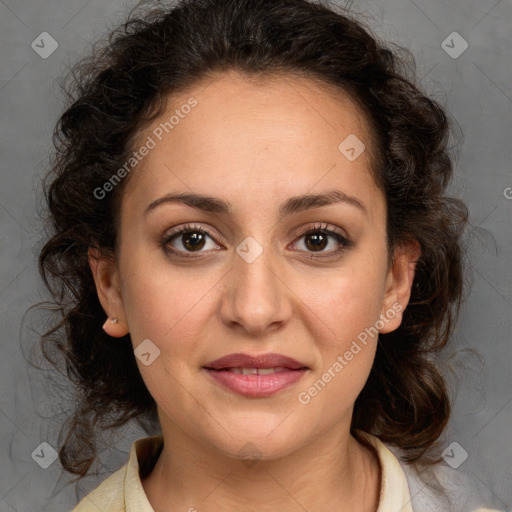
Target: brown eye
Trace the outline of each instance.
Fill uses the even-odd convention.
[[[187,232],[180,235],[181,237],[182,244],[185,248],[185,249],[193,251],[202,249],[205,244],[205,234],[197,232]]]
[[[323,250],[327,246],[329,235],[321,233],[313,233],[305,236],[307,241],[305,245],[309,249],[313,251]]]
[[[200,253],[204,250],[220,247],[214,243],[211,235],[205,230],[201,228],[193,226],[185,226],[181,229],[167,234],[162,241],[162,245],[165,250],[170,252],[187,256],[187,253]]]
[[[303,245],[304,249],[300,248],[300,242],[296,243],[301,251],[306,253],[310,258],[319,258],[333,256],[353,246],[353,243],[339,233],[321,225],[318,225],[313,228],[303,233],[299,238],[299,240],[304,239]],[[329,248],[328,251],[324,249]]]

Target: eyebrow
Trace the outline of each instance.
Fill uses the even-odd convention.
[[[333,190],[320,194],[308,194],[292,197],[285,201],[281,206],[278,213],[282,217],[310,209],[339,203],[343,203],[351,205],[359,209],[368,217],[368,212],[363,203],[358,199],[339,190]],[[180,203],[204,211],[219,214],[228,215],[232,212],[230,203],[219,198],[195,193],[170,193],[150,203],[144,212],[144,216],[161,205],[171,203]]]

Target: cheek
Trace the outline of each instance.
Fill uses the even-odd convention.
[[[190,279],[183,272],[175,271],[170,275],[158,274],[158,278],[149,273],[137,271],[130,274],[129,287],[125,291],[125,307],[132,343],[135,350],[145,340],[150,340],[158,356],[147,366],[142,359],[137,360],[140,373],[150,392],[160,405],[167,404],[167,409],[176,415],[185,417],[191,413],[188,393],[183,393],[183,385],[190,380],[202,361],[201,343],[205,336],[206,325],[210,312],[212,296],[207,293],[214,285],[214,281],[206,277]],[[173,403],[168,402],[172,396]]]
[[[310,422],[317,422],[313,419],[320,416],[326,425],[330,425],[352,408],[355,401],[366,383],[374,361],[378,338],[378,333],[375,324],[379,318],[380,306],[377,294],[372,292],[372,287],[363,290],[361,286],[352,286],[349,281],[339,280],[340,288],[324,295],[319,305],[322,312],[316,320],[315,337],[318,352],[317,365],[314,372],[299,390],[298,401],[305,407],[304,412]]]
[[[365,260],[356,255],[345,267],[336,272],[330,273],[326,279],[316,284],[312,281],[307,282],[308,287],[304,286],[305,302],[309,301],[309,305],[313,305],[314,310],[324,321],[325,325],[329,327],[330,338],[336,340],[345,340],[355,337],[364,329],[373,326],[379,318],[385,294],[385,264],[381,261],[376,261],[369,258]]]
[[[320,376],[321,382],[317,387],[321,387],[324,383],[328,383],[324,398],[330,397],[337,401],[346,399],[348,404],[355,399],[364,385],[373,364],[378,336],[378,326],[384,295],[386,266],[383,257],[378,261],[371,258],[364,259],[359,255],[350,260],[343,269],[321,282],[310,281],[303,284],[304,311],[310,310],[309,316],[310,320],[309,327],[314,334],[319,354],[319,367],[316,377]]]
[[[356,387],[360,384],[358,375],[366,375],[371,368],[378,338],[377,334],[376,323],[379,319],[380,307],[379,293],[374,291],[373,287],[354,286],[341,280],[339,291],[330,293],[325,297],[323,306],[325,323],[330,329],[324,331],[322,336],[317,337],[322,355],[322,363],[323,369],[332,368],[338,361],[343,367],[336,365],[337,373],[343,370],[344,378],[353,379]]]
[[[126,268],[126,285],[123,289],[123,301],[129,329],[134,346],[148,338],[163,351],[175,354],[179,351],[191,350],[190,345],[197,341],[203,325],[207,320],[207,309],[212,307],[211,302],[213,295],[212,290],[218,280],[212,276],[208,277],[208,273],[197,274],[169,267],[158,269],[132,265]],[[177,339],[181,343],[172,343]]]

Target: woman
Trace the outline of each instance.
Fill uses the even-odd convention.
[[[459,487],[453,472],[448,481],[438,482],[438,468],[444,469],[439,440],[451,414],[447,388],[433,358],[449,340],[462,296],[462,257],[459,242],[467,215],[463,203],[444,194],[453,170],[447,147],[449,127],[444,110],[406,78],[404,63],[356,21],[328,7],[301,0],[186,0],[173,7],[153,7],[114,31],[107,44],[77,66],[70,104],[56,129],[57,156],[46,186],[53,233],[40,255],[41,273],[62,307],[63,319],[42,341],[50,344],[61,328],[69,373],[82,390],[81,401],[58,454],[65,469],[84,477],[96,456],[95,430],[123,425],[130,419],[158,416],[161,433],[134,442],[128,462],[81,501],[74,511],[277,510],[347,510],[354,511],[485,510],[472,494],[454,501],[451,491]]]

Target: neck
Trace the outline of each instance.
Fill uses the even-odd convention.
[[[239,511],[241,507],[262,512],[279,511],[315,510],[343,512],[375,512],[378,506],[380,487],[380,467],[376,453],[370,448],[358,442],[349,432],[349,424],[342,429],[337,425],[314,442],[288,455],[272,460],[234,458],[189,436],[171,422],[161,422],[164,435],[164,446],[159,458],[152,471],[141,483],[155,512],[169,512],[173,510],[199,511],[204,512],[222,510],[226,512]]]

